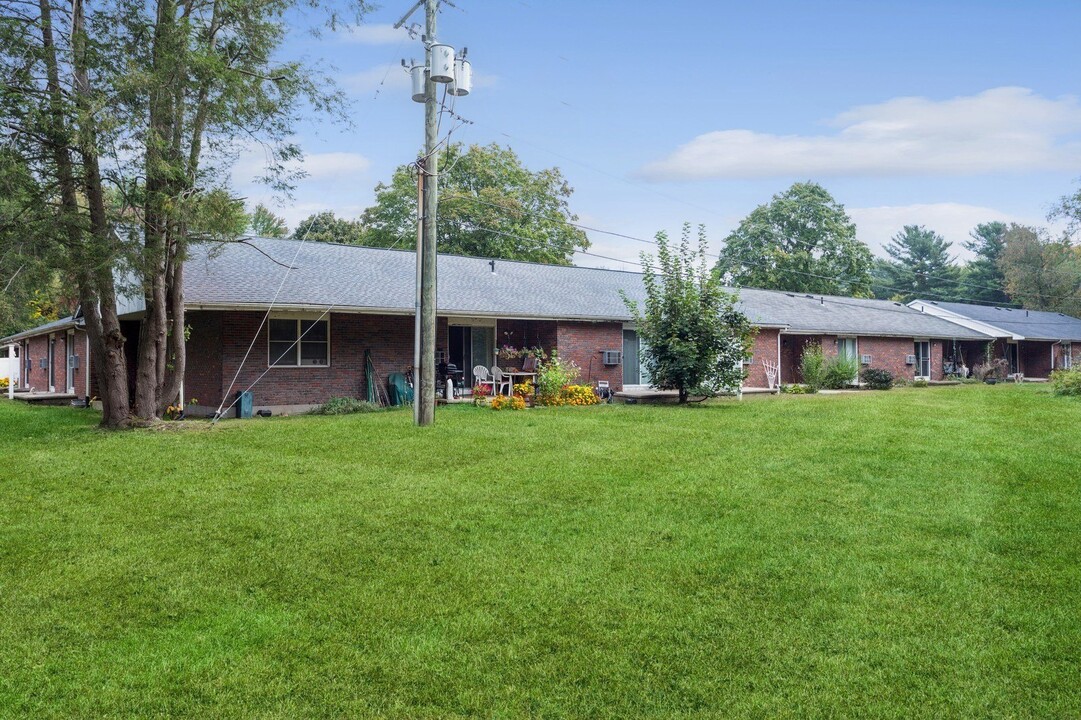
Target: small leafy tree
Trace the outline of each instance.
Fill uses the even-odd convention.
[[[260,237],[275,238],[285,238],[289,232],[285,219],[275,214],[263,204],[258,204],[248,217],[249,227],[254,234]]]
[[[724,291],[720,276],[707,268],[705,230],[699,225],[697,251],[690,248],[690,225],[685,223],[680,244],[673,250],[665,233],[657,233],[658,251],[655,266],[653,256],[642,254],[646,295],[644,306],[622,296],[637,325],[637,332],[647,345],[642,360],[655,387],[679,390],[679,403],[686,403],[690,396],[712,397],[723,391],[737,389],[745,376],[740,362],[747,354],[754,333],[750,321],[736,307],[736,296]]]

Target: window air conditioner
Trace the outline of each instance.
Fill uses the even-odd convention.
[[[621,351],[615,350],[604,350],[602,353],[602,363],[607,366],[619,365],[621,362]]]
[[[48,365],[48,359],[45,357],[43,357],[39,359],[39,368],[42,369],[47,369]]]
[[[916,363],[916,356],[914,355],[907,355],[906,358],[906,365],[915,365]]]
[[[869,354],[863,354],[861,357],[861,364],[866,365],[870,365],[872,362],[872,356]]]

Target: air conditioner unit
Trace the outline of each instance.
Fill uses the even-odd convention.
[[[42,369],[47,369],[48,365],[48,359],[45,357],[39,359],[39,368]]]
[[[608,366],[621,365],[622,355],[621,351],[615,350],[604,350],[602,353],[602,364]]]
[[[79,355],[72,355],[68,357],[68,367],[71,369],[79,369]]]
[[[749,365],[753,364],[754,360],[754,356],[753,355],[749,355],[745,357],[744,362],[745,365]]]
[[[907,355],[906,358],[906,365],[915,365],[916,363],[916,356],[914,355]]]
[[[870,365],[872,362],[872,356],[869,354],[863,354],[861,357],[861,364],[866,365]]]

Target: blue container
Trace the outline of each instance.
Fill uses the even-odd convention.
[[[251,419],[253,415],[253,397],[251,391],[241,391],[237,393],[236,412],[236,417],[242,419]]]

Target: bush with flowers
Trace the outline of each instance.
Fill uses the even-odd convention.
[[[520,410],[525,409],[526,405],[525,398],[518,395],[500,395],[492,398],[490,405],[492,409],[497,411],[506,409],[515,410]]]
[[[560,396],[563,401],[561,404],[577,406],[595,405],[599,403],[599,398],[592,387],[584,385],[570,385],[563,387]]]
[[[0,390],[6,390],[9,388],[10,382],[8,377],[0,377]]]

